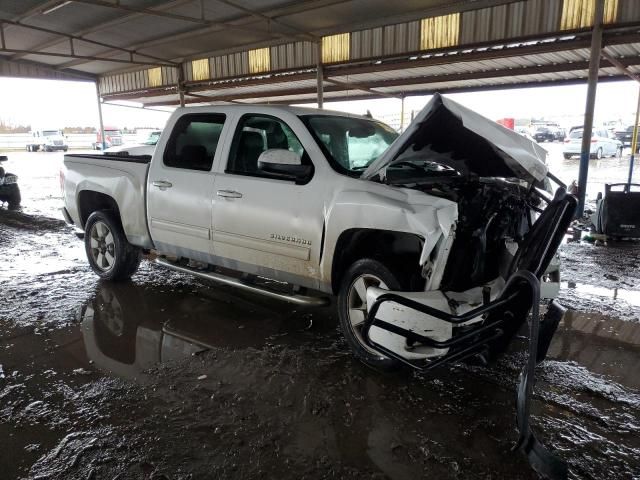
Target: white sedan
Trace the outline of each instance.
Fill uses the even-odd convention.
[[[620,156],[622,152],[622,143],[618,140],[605,129],[598,128],[593,130],[591,139],[590,154],[591,158],[601,159],[605,156]],[[575,155],[580,155],[581,151],[583,133],[583,129],[574,129],[565,140],[563,153],[566,160]]]

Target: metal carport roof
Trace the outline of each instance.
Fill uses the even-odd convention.
[[[502,88],[517,86],[584,82],[588,71],[590,36],[595,0],[406,0],[398,3],[385,0],[179,0],[164,1],[140,0],[5,0],[0,3],[0,75],[97,79],[103,100],[135,100],[150,106],[178,104],[182,95],[186,103],[269,102],[300,103],[317,101],[318,71],[322,79],[324,99],[394,97],[429,93]],[[606,0],[604,51],[634,73],[640,73],[640,0]],[[601,79],[616,80],[625,76],[604,57],[599,72]]]

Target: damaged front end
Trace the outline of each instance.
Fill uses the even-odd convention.
[[[425,292],[394,292],[373,287],[367,290],[367,316],[362,332],[363,339],[371,349],[423,372],[445,364],[471,358],[485,364],[502,354],[528,319],[529,323],[528,361],[521,371],[516,405],[519,440],[516,447],[526,454],[533,468],[543,476],[554,479],[567,478],[567,465],[547,451],[534,436],[529,425],[529,412],[535,366],[543,360],[564,310],[557,302],[551,301],[543,318],[538,314],[544,278],[558,274],[551,266],[576,209],[576,199],[561,186],[552,199],[548,196],[550,176],[543,161],[545,152],[536,144],[437,94],[403,135],[362,175],[372,180],[419,190],[427,194],[455,201],[458,206],[458,219],[447,234],[433,240],[421,258]]]

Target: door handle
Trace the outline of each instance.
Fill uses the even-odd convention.
[[[168,181],[162,180],[157,180],[152,182],[152,185],[161,189],[171,188],[172,187],[172,183]]]
[[[242,193],[236,191],[230,190],[218,190],[216,195],[222,197],[227,198],[242,198]]]

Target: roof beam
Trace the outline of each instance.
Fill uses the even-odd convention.
[[[251,16],[262,20],[266,20],[268,24],[273,23],[277,24],[296,33],[306,40],[313,41],[319,41],[320,37],[298,29],[287,24],[281,21],[276,18],[260,12],[254,11],[230,0],[214,0],[223,4],[242,11]]]
[[[97,32],[101,30],[115,26],[127,21],[143,16],[141,13],[131,13],[115,19],[93,25],[74,34],[77,38],[84,40],[83,36],[88,34]],[[152,9],[162,10],[179,6],[192,1],[193,0],[173,0],[156,6],[150,7]],[[40,50],[49,48],[59,44],[65,40],[56,38],[31,47],[32,50]],[[13,60],[17,60],[28,54],[16,54],[9,59]],[[54,4],[60,0],[55,0]]]
[[[393,94],[384,92],[380,92],[375,90],[371,87],[366,85],[360,84],[356,84],[349,82],[338,81],[327,77],[323,79],[327,83],[333,84],[342,87],[347,90],[352,89],[360,90],[365,92],[370,93],[384,97],[389,98],[401,99],[401,95],[397,94]]]
[[[125,5],[118,1],[114,3],[104,0],[72,0],[76,3],[82,3],[90,5],[113,9],[124,11],[130,13],[135,13],[172,19],[191,23],[202,24],[207,24],[206,20],[200,18],[181,15],[150,8],[142,8]]]
[[[7,70],[3,68],[3,64],[11,65],[9,72],[18,72],[17,76],[20,76],[19,72],[22,70],[36,69],[36,71],[42,71],[47,73],[47,76],[42,76],[42,78],[48,79],[71,80],[80,80],[93,82],[97,81],[97,76],[84,72],[71,71],[61,72],[50,66],[45,64],[27,61],[13,61],[4,56],[0,56],[0,72]],[[8,72],[7,76],[12,76],[12,74]],[[34,78],[40,78],[37,74]]]
[[[172,65],[163,64],[156,62],[151,62],[137,61],[91,56],[86,56],[74,54],[69,54],[45,52],[34,51],[32,50],[7,48],[0,48],[0,52],[17,53],[21,53],[27,55],[34,55],[50,57],[56,57],[80,59],[84,61],[100,61],[109,62],[132,65],[133,64],[137,65],[158,66],[162,65],[169,66],[174,66]],[[45,65],[51,68],[61,71],[55,65]]]
[[[142,64],[150,64],[150,62],[141,62],[133,60],[133,55],[136,55],[158,61],[154,64],[169,66],[177,66],[177,63],[151,55],[143,54],[133,50],[93,40],[88,39],[46,28],[30,25],[20,22],[8,21],[4,21],[5,24],[13,25],[19,27],[42,32],[61,37],[71,41],[75,40],[111,49],[119,53],[126,53],[130,55],[131,60],[123,63]],[[41,52],[37,50],[29,49],[15,49],[13,51],[28,54],[63,56],[67,56],[80,59],[87,58],[91,58],[91,56],[80,56],[72,54],[68,55],[57,54],[53,54],[49,52]],[[118,61],[116,60],[106,60],[109,61]],[[4,51],[12,51],[8,49]]]
[[[551,81],[533,81],[516,84],[507,84],[480,86],[459,87],[432,89],[417,90],[406,93],[405,97],[432,95],[436,93],[447,94],[470,92],[499,91],[506,90],[535,88],[562,85],[582,85],[586,83],[586,78],[582,79],[574,79]],[[377,99],[381,97],[371,94],[353,95],[349,95],[325,98],[325,103],[344,101]],[[275,105],[282,104],[286,105],[297,104],[304,104],[317,103],[314,96],[309,98],[297,99],[293,101],[289,100],[270,100],[269,103]],[[598,81],[603,83],[614,82],[627,80],[627,76],[622,75],[606,77],[602,78]]]
[[[246,15],[223,22],[207,21],[208,25],[194,28],[192,27],[168,36],[162,35],[152,39],[127,45],[126,48],[130,48],[139,50],[145,48],[161,45],[174,41],[188,39],[196,36],[221,30],[227,27],[244,31],[249,31],[253,33],[257,31],[255,25],[246,23],[252,16]],[[314,10],[335,4],[343,3],[345,0],[299,0],[283,7],[269,8],[260,12],[253,13],[269,16],[273,21],[279,17],[297,13],[309,10]],[[273,38],[284,40],[299,40],[299,35],[292,36],[285,34],[279,34],[271,32]],[[60,65],[59,68],[69,68],[81,65],[86,62],[76,61]],[[210,52],[199,52],[189,56],[189,58],[197,58],[205,55]],[[104,51],[99,55],[109,55],[114,52]],[[253,45],[244,45],[245,49],[249,47],[253,48]],[[258,30],[263,33],[270,33],[262,30]]]
[[[627,62],[628,57],[623,60],[617,59],[609,54],[605,49],[601,49],[601,54],[608,62],[617,68],[620,72],[634,80],[640,83],[640,75],[631,72],[623,62]]]
[[[389,92],[379,92],[374,89],[402,86],[443,83],[468,80],[500,78],[508,77],[533,75],[547,73],[558,73],[576,71],[587,71],[589,62],[575,62],[570,64],[553,64],[549,65],[485,71],[467,72],[456,74],[451,74],[417,77],[406,79],[399,79],[347,84],[343,83],[326,87],[324,91],[329,92],[352,90],[364,91],[379,98],[390,96],[397,98],[401,95],[414,95],[413,90],[402,91],[396,94]],[[315,93],[315,86],[289,89],[275,90],[261,93],[257,92],[219,95],[218,96],[200,95],[199,98],[211,101],[227,101],[289,96],[310,95]],[[624,58],[624,65],[640,65],[640,56]],[[605,62],[601,62],[600,69],[608,66]],[[151,101],[150,106],[156,103]],[[115,96],[109,98],[119,98]],[[442,89],[446,89],[445,85]]]

